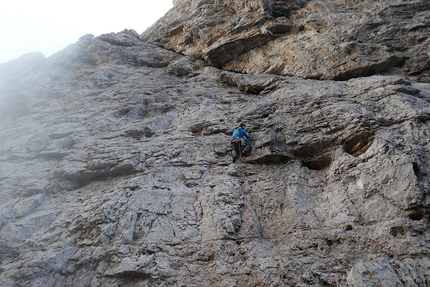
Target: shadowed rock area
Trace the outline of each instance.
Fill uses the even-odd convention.
[[[417,45],[403,45],[401,51],[396,50],[402,38],[396,32],[402,23],[418,19],[424,24],[404,30],[402,37],[428,37],[429,8],[426,1],[229,1],[177,1],[167,15],[140,36],[133,29],[99,36],[85,35],[76,43],[46,59],[16,60],[17,73],[0,83],[0,281],[2,286],[142,286],[237,286],[428,286],[430,282],[430,185],[430,86],[427,66],[417,58],[426,56],[425,38]],[[307,53],[320,63],[330,59],[319,57],[328,38],[356,36],[350,47],[369,46],[368,55],[358,51],[354,60],[345,56],[341,43],[334,39],[331,45],[340,49],[336,59],[346,64],[309,70],[312,64],[304,58],[295,60],[294,67],[279,53],[279,66],[297,71],[273,73],[262,68],[259,53],[265,53],[265,62],[271,65],[273,53],[294,51],[286,47],[293,41],[308,46]],[[227,149],[230,134],[243,120],[253,141],[253,155],[233,163]],[[352,60],[367,68],[370,55],[378,65],[385,66],[385,56],[396,63],[373,73],[354,73],[348,68]],[[200,38],[185,39],[194,27]],[[371,43],[359,32],[368,26]],[[0,75],[4,75],[11,65],[0,64]],[[376,14],[381,18],[379,25],[371,24]],[[335,33],[339,29],[350,30],[353,26],[356,32]],[[320,14],[320,24],[308,20]],[[392,34],[383,32],[387,25],[392,28]],[[392,47],[384,45],[389,34]],[[217,33],[229,25],[235,29]],[[299,41],[306,33],[313,37]],[[341,17],[341,10],[350,13]]]

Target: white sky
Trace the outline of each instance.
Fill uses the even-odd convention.
[[[140,34],[165,14],[173,5],[171,0],[123,0],[119,1],[81,0],[70,1],[54,0],[4,0],[0,5],[0,64],[30,52],[41,52],[47,57],[71,44],[76,43],[81,36],[88,34],[98,35],[113,32],[119,32],[125,29],[134,29]]]

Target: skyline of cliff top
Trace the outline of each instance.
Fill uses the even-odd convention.
[[[0,33],[2,40],[2,44],[0,48],[0,63],[4,63],[31,52],[42,52],[46,58],[63,49],[70,44],[77,42],[79,38],[87,34],[97,35],[113,32],[119,32],[125,29],[133,29],[140,33],[153,24],[173,6],[172,0],[161,0],[154,2],[138,2],[130,0],[121,1],[121,5],[99,1],[88,1],[78,0],[72,4],[50,0],[31,1],[24,0],[22,1],[10,1],[3,4],[0,13]]]

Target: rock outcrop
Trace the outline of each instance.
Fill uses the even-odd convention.
[[[259,23],[274,35],[289,33],[292,38],[294,29],[275,23],[291,21],[312,7],[330,5],[334,1],[293,1],[259,2],[247,1],[248,17],[235,19],[251,26],[238,25],[238,33],[215,39],[208,51],[197,41],[183,46],[174,39],[183,35],[186,25],[179,11],[176,16],[184,26],[175,30],[166,24],[174,18],[173,10],[141,36],[132,30],[98,36],[86,35],[76,43],[41,62],[32,72],[5,85],[0,93],[0,280],[2,286],[367,286],[428,286],[430,282],[430,180],[430,83],[413,81],[410,75],[375,75],[340,81],[310,79],[257,72],[237,73],[228,67],[244,62],[245,54],[258,53],[263,46],[275,45],[280,38],[253,37],[254,15],[263,15]],[[188,15],[190,21],[221,21],[225,9],[243,2],[210,6],[212,2],[177,0],[175,9],[196,12]],[[229,135],[242,120],[253,139],[253,155],[233,164],[227,150]],[[230,51],[235,56],[221,66],[212,60],[223,51]],[[221,47],[221,41],[245,33],[251,38]],[[322,73],[321,79],[339,78],[341,67]],[[407,5],[421,8],[424,22],[428,10],[425,2],[413,1]],[[241,54],[234,49],[260,42],[265,44]],[[221,9],[219,14],[204,14],[209,6]],[[403,62],[401,70],[408,64],[418,69],[411,56]],[[426,68],[414,76],[426,80]],[[311,31],[306,28],[297,30],[296,36]],[[362,6],[351,18],[370,8]],[[320,52],[320,47],[307,44],[312,51]],[[142,40],[148,38],[163,48]],[[423,33],[425,25],[414,32]],[[215,24],[206,29],[219,29]]]
[[[331,1],[309,0],[264,0],[230,1],[185,0],[175,2],[175,6],[153,26],[141,35],[141,39],[190,56],[204,59],[210,64],[227,70],[251,74],[265,73],[325,80],[345,80],[357,77],[374,75],[380,73],[405,76],[409,78],[428,82],[430,78],[429,36],[430,32],[430,3],[426,0],[403,1],[399,0],[373,1],[360,1],[338,0]]]

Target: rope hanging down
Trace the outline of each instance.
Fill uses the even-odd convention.
[[[328,259],[328,255],[327,242],[324,234],[323,231],[311,222],[297,207],[281,190],[274,182],[262,167],[257,162],[254,158],[250,157],[253,162],[258,166],[261,171],[271,183],[277,191],[290,205],[311,227],[315,229],[317,233],[321,236],[323,243],[324,250],[327,261],[326,262],[327,269],[329,273],[330,279],[330,286],[333,286],[333,282],[330,264],[329,265]]]
[[[257,165],[262,172],[271,183],[277,191],[291,206],[311,227],[315,229],[318,234],[320,235],[323,242],[323,246],[325,254],[327,260],[326,265],[330,278],[330,286],[333,287],[333,281],[330,263],[329,264],[328,258],[328,254],[327,243],[324,232],[311,222],[297,207],[281,190],[274,182],[267,173],[256,160],[252,157],[250,157],[253,162]],[[251,227],[251,216],[248,216],[248,228],[250,235],[251,247],[254,260],[254,271],[256,278],[256,283],[255,287],[259,285],[258,280],[258,275],[256,263],[256,258]],[[245,174],[242,159],[242,154],[240,144],[239,146],[239,150],[242,173],[243,189],[245,201],[246,210],[247,214],[250,214],[248,204],[245,185]],[[346,230],[343,231],[346,233]]]
[[[242,179],[243,185],[242,185],[244,196],[245,205],[246,209],[246,213],[248,214],[248,229],[250,236],[251,249],[254,263],[255,284],[255,286],[259,287],[259,281],[257,267],[256,259],[255,248],[253,240],[253,233],[251,227],[251,214],[249,210],[247,194],[245,184],[245,176],[244,167],[242,161],[242,155],[241,146],[239,143],[239,149],[240,159],[242,174]]]

